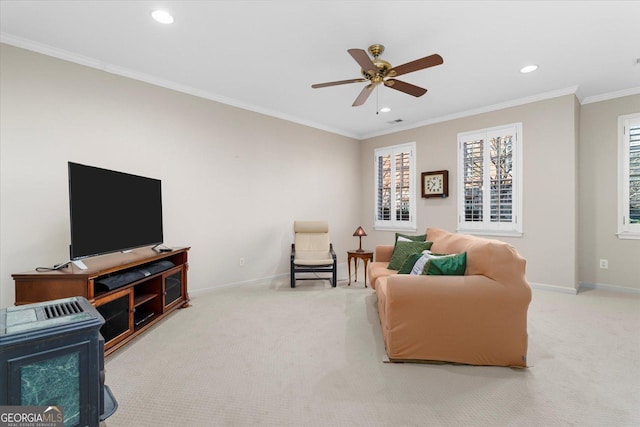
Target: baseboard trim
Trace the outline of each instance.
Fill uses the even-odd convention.
[[[598,289],[611,291],[616,292],[640,295],[640,289],[626,287],[615,285],[595,283],[584,282],[579,283],[578,293],[583,289]]]
[[[578,294],[578,290],[574,288],[563,287],[561,286],[553,285],[538,283],[530,283],[530,286],[535,289],[538,289],[550,291],[564,293],[574,295]]]
[[[640,289],[626,287],[614,285],[596,283],[580,282],[576,289],[554,285],[539,283],[530,283],[531,288],[576,295],[584,290],[595,289],[606,290],[610,291],[638,295],[640,295]]]
[[[189,296],[196,296],[208,293],[217,290],[232,287],[246,286],[272,282],[278,280],[286,281],[287,285],[289,284],[290,272],[280,274],[238,282],[226,283],[214,286],[203,288],[189,289]],[[348,282],[347,264],[345,263],[339,263],[337,266],[337,282]]]
[[[582,290],[595,289],[599,289],[631,294],[640,295],[640,289],[626,287],[606,284],[580,282],[577,289],[555,285],[531,282],[530,285],[533,289],[537,289],[568,294],[576,295]],[[271,282],[275,280],[289,280],[289,272],[286,273],[270,276],[238,282],[227,283],[216,286],[189,290],[190,295],[195,296],[216,290],[234,286],[245,286]],[[338,282],[348,281],[346,263],[342,263],[338,265]]]
[[[196,296],[208,293],[213,291],[230,287],[235,287],[252,285],[261,283],[265,283],[279,279],[283,280],[289,277],[289,273],[284,273],[286,274],[282,274],[244,281],[238,282],[226,283],[214,286],[204,288],[194,289],[189,289],[189,294],[192,296]]]

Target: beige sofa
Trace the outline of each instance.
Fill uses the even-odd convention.
[[[525,277],[525,261],[511,245],[497,240],[453,233],[437,228],[427,228],[427,241],[433,242],[432,252],[446,254],[467,252],[465,276],[436,276],[399,274],[386,268],[393,252],[393,246],[376,246],[374,262],[369,264],[368,271],[371,287],[375,289],[383,335],[388,356],[391,361],[440,361],[476,365],[514,366],[527,367],[527,312],[531,297],[531,289]]]

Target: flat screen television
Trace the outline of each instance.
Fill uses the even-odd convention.
[[[88,257],[163,243],[161,180],[90,166],[68,162],[71,237],[70,254],[72,261]]]

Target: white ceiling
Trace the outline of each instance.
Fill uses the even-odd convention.
[[[497,1],[59,1],[0,1],[0,41],[214,100],[356,138],[364,138],[475,113],[574,92],[584,102],[640,92],[640,1]],[[438,52],[445,64],[401,76],[401,80],[429,89],[426,95],[416,98],[382,86],[362,107],[351,107],[365,82],[312,90],[311,84],[360,77],[360,69],[346,49],[367,47],[375,42],[387,46],[382,58],[395,66]],[[169,26],[156,23],[149,14],[158,7],[173,13],[176,22]],[[533,62],[541,67],[532,74],[519,74],[519,68]],[[392,112],[376,114],[376,107],[391,106]],[[399,118],[402,123],[389,124]]]

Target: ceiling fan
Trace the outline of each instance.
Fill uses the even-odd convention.
[[[360,106],[365,102],[375,87],[380,84],[416,97],[419,97],[425,94],[428,90],[417,86],[394,78],[398,76],[423,69],[442,64],[444,59],[439,55],[435,54],[394,67],[388,62],[378,57],[384,52],[384,46],[376,43],[368,48],[368,52],[373,57],[373,61],[363,49],[349,49],[348,52],[361,67],[361,72],[363,77],[354,79],[337,81],[317,84],[313,84],[311,88],[320,88],[339,85],[361,82],[370,82],[363,89],[351,106]]]

